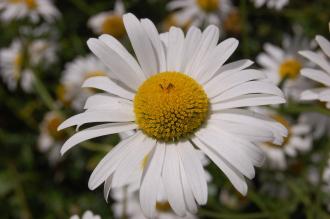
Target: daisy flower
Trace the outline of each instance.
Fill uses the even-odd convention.
[[[51,0],[1,0],[0,5],[0,16],[1,20],[7,22],[18,19],[29,18],[33,22],[38,22],[41,16],[43,18],[48,22],[52,22],[61,15],[53,4]]]
[[[309,112],[305,113],[302,113],[299,117],[299,121],[302,123],[308,124],[311,128],[312,133],[314,138],[317,139],[318,139],[325,135],[330,136],[330,118],[329,116],[314,112]]]
[[[117,80],[112,80],[106,76],[89,78],[84,82],[83,86],[102,90],[106,93],[93,95],[87,99],[85,106],[86,111],[68,119],[60,125],[59,130],[74,126],[97,122],[102,124],[79,131],[65,142],[61,150],[62,154],[81,142],[89,139],[130,130],[137,130],[134,135],[123,140],[103,158],[92,173],[89,183],[90,189],[95,189],[105,181],[108,187],[114,188],[126,185],[138,165],[148,156],[140,184],[139,195],[142,210],[147,217],[153,217],[156,213],[156,204],[160,184],[163,184],[170,206],[177,215],[182,216],[195,209],[196,203],[202,205],[207,202],[207,183],[202,164],[195,149],[199,148],[226,174],[236,189],[245,195],[247,191],[246,177],[251,179],[255,176],[254,166],[261,166],[263,161],[263,152],[255,143],[266,141],[280,144],[287,132],[284,126],[266,117],[241,107],[285,103],[282,91],[272,83],[264,82],[265,76],[261,71],[246,68],[253,63],[247,59],[223,65],[238,46],[238,40],[230,38],[218,44],[219,36],[219,29],[212,25],[201,32],[197,27],[191,27],[185,37],[181,29],[172,27],[167,35],[167,43],[164,47],[154,23],[147,19],[138,20],[132,13],[123,16],[124,24],[136,56],[137,60],[113,37],[106,35],[88,40],[87,44],[96,56],[108,66]]]
[[[97,34],[109,34],[117,38],[121,38],[125,36],[126,33],[125,28],[123,22],[122,16],[125,12],[124,3],[120,0],[116,0],[114,8],[114,10],[105,12],[102,12],[90,18],[88,22],[88,26]]]
[[[51,111],[47,113],[46,114],[42,122],[41,121],[40,130],[40,134],[38,138],[38,149],[43,153],[47,154],[49,162],[52,164],[54,164],[59,161],[60,156],[59,155],[60,147],[64,140],[65,136],[63,132],[57,132],[57,127],[64,121],[62,116],[57,113],[58,112]]]
[[[258,8],[266,4],[268,8],[273,8],[277,10],[280,10],[289,3],[289,0],[250,0],[254,2],[255,6],[256,7]]]
[[[299,56],[298,51],[304,48],[309,48],[309,41],[305,39],[298,35],[294,36],[293,38],[286,36],[284,37],[283,44],[283,48],[278,47],[272,44],[268,43],[265,44],[264,47],[265,52],[263,52],[257,56],[257,63],[264,68],[263,69],[269,80],[273,82],[278,85],[283,82],[283,90],[287,97],[289,97],[295,100],[299,100],[300,95],[302,91],[311,86],[309,81],[304,78],[300,76],[299,72],[306,62]]]
[[[182,29],[186,32],[189,28],[191,25],[191,21],[189,21],[189,20],[184,23],[178,21],[177,15],[175,13],[171,13],[163,20],[161,24],[161,28],[164,32],[168,32],[172,26],[178,27]]]
[[[17,88],[17,84],[20,80],[22,87],[24,91],[29,92],[32,90],[33,80],[34,80],[33,71],[30,69],[24,67],[28,64],[25,62],[29,62],[29,65],[35,66],[41,64],[45,65],[55,60],[55,47],[46,41],[42,40],[36,40],[31,42],[27,47],[26,56],[30,58],[27,61],[24,56],[24,49],[22,43],[18,40],[14,40],[9,48],[1,49],[0,52],[0,66],[1,70],[0,74],[4,81],[7,85],[10,90],[14,90]]]
[[[174,0],[167,4],[168,9],[176,12],[173,12],[175,15],[179,24],[183,25],[189,22],[191,25],[198,26],[208,25],[209,24],[220,25],[222,21],[227,15],[230,10],[231,10],[232,6],[231,0]]]
[[[100,219],[102,218],[98,215],[94,215],[92,211],[88,210],[86,211],[85,211],[83,215],[82,216],[82,217],[77,216],[79,215],[74,215],[69,218],[72,219]]]
[[[247,198],[239,193],[235,191],[231,188],[225,188],[225,187],[221,189],[219,197],[220,203],[228,208],[237,210],[242,209],[247,206],[248,202],[249,203]]]
[[[81,90],[81,87],[85,79],[95,76],[104,76],[108,75],[109,69],[98,59],[95,56],[89,55],[85,57],[79,57],[74,60],[66,65],[62,75],[60,85],[57,90],[57,95],[60,101],[65,104],[71,106],[75,110],[80,111],[82,108],[88,96],[95,93],[95,90],[89,89],[85,89]]]
[[[287,156],[293,157],[297,156],[297,152],[305,152],[310,150],[313,142],[313,138],[311,132],[311,128],[308,124],[300,122],[295,123],[276,113],[270,110],[266,109],[260,109],[260,107],[257,111],[268,115],[280,123],[288,129],[288,136],[286,137],[281,145],[276,145],[268,142],[260,144],[261,148],[265,151],[266,155],[266,163],[269,168],[283,170],[287,168]]]
[[[305,68],[301,70],[301,74],[306,77],[323,85],[323,87],[308,90],[304,91],[301,95],[301,100],[318,100],[326,103],[326,107],[330,109],[330,50],[330,42],[322,36],[318,35],[315,39],[318,44],[322,50],[324,54],[319,54],[315,52],[311,51],[301,51],[298,53],[306,58],[320,67],[321,68]]]

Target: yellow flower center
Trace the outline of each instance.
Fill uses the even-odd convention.
[[[169,203],[167,202],[156,202],[156,210],[159,212],[167,212],[171,211],[171,208]]]
[[[194,79],[182,73],[176,72],[163,72],[155,75],[146,80],[139,88],[134,99],[134,107],[136,122],[141,130],[147,135],[160,141],[175,141],[188,136],[201,126],[207,117],[209,104],[207,96],[202,87]]]
[[[287,77],[288,78],[295,79],[298,75],[302,66],[300,62],[298,60],[294,59],[287,59],[280,65],[279,70],[280,77],[283,79]]]
[[[26,4],[27,7],[32,10],[33,9],[37,8],[37,4],[36,0],[9,0],[9,3],[14,4],[18,4],[22,3]]]
[[[268,146],[278,148],[278,147],[282,147],[286,146],[288,142],[291,137],[292,133],[291,132],[291,127],[288,121],[283,117],[279,115],[273,115],[272,118],[283,125],[283,126],[287,128],[288,132],[287,138],[286,136],[283,140],[283,143],[280,145],[276,145],[270,142],[267,143]]]
[[[103,22],[101,27],[101,31],[104,33],[109,34],[115,37],[116,38],[122,38],[125,34],[126,32],[122,17],[118,15],[113,15],[106,17]]]
[[[66,86],[62,85],[58,85],[56,88],[56,95],[59,100],[66,106],[69,106],[71,102],[71,100],[66,96],[68,95],[66,95],[68,91],[66,90],[68,90]]]
[[[58,126],[64,121],[62,117],[58,115],[52,115],[52,117],[48,119],[46,126],[48,132],[50,136],[54,138],[55,139],[63,139],[64,137],[64,132],[60,131],[61,132],[57,131]]]
[[[220,0],[196,0],[197,5],[203,10],[207,12],[212,12],[217,10],[219,6]]]
[[[230,32],[235,34],[239,34],[241,31],[242,27],[241,22],[241,18],[240,14],[238,10],[231,10],[228,15],[224,21],[224,25],[223,23],[224,29],[228,32]]]

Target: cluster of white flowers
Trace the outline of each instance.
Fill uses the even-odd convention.
[[[282,47],[271,43],[264,43],[264,51],[255,58],[261,69],[251,68],[253,61],[246,59],[228,62],[239,45],[239,41],[233,37],[220,41],[220,30],[240,31],[232,27],[240,22],[238,12],[231,0],[175,0],[168,3],[167,8],[171,13],[170,29],[163,23],[164,32],[160,33],[154,23],[147,18],[139,19],[131,13],[126,13],[122,0],[116,0],[114,10],[102,12],[90,18],[87,25],[99,37],[88,39],[87,44],[92,53],[77,57],[65,65],[56,93],[57,97],[56,107],[66,107],[78,113],[64,121],[64,116],[56,110],[48,112],[41,123],[38,144],[40,152],[47,153],[51,164],[59,163],[59,156],[82,142],[99,137],[120,134],[120,142],[103,157],[90,176],[88,186],[92,191],[104,183],[104,196],[107,201],[109,196],[114,200],[113,209],[116,218],[178,218],[195,219],[199,206],[207,204],[211,177],[205,167],[211,161],[220,169],[239,193],[232,195],[228,188],[221,191],[219,199],[231,208],[237,208],[245,201],[238,198],[248,193],[248,181],[255,177],[255,166],[283,171],[287,169],[292,158],[312,150],[313,141],[325,135],[330,136],[330,117],[316,113],[303,113],[297,118],[284,117],[280,112],[284,104],[293,102],[322,101],[330,109],[330,43],[324,36],[316,36],[315,40],[321,50],[313,51],[312,43],[302,36],[284,37]],[[22,40],[16,38],[9,47],[0,50],[0,74],[10,90],[15,90],[19,82],[24,91],[32,92],[37,66],[49,66],[56,61],[56,43],[45,39]],[[53,22],[61,15],[50,0],[2,0],[0,4],[0,19],[6,22],[28,18],[33,22]],[[279,10],[288,4],[289,0],[253,0],[256,7],[265,6]],[[76,126],[76,132],[65,141],[66,133],[62,130]],[[101,219],[90,211],[86,211],[81,219]],[[121,42],[130,41],[134,55],[129,52]],[[325,169],[324,180],[330,184],[329,169]],[[77,214],[70,219],[80,219]]]

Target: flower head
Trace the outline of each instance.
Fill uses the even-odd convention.
[[[88,22],[88,26],[97,34],[109,34],[115,37],[116,38],[120,38],[124,37],[126,33],[122,17],[123,13],[124,14],[125,10],[123,2],[120,0],[116,0],[114,8],[114,11],[102,12],[90,18]]]
[[[96,122],[101,124],[80,131],[67,140],[61,150],[62,154],[81,142],[96,137],[132,130],[136,130],[135,134],[123,140],[104,157],[91,175],[89,186],[93,190],[105,181],[107,188],[117,188],[128,184],[133,173],[141,163],[145,163],[139,187],[139,196],[142,210],[147,217],[155,217],[157,198],[162,184],[170,206],[177,215],[183,216],[196,210],[196,203],[202,205],[207,202],[207,183],[202,163],[196,150],[197,147],[206,154],[227,176],[239,192],[246,195],[247,185],[244,177],[253,178],[255,174],[254,167],[263,164],[263,152],[255,143],[266,141],[281,143],[287,131],[284,126],[266,117],[261,116],[241,107],[285,103],[282,92],[272,83],[264,81],[265,76],[262,72],[247,68],[253,63],[248,60],[242,60],[228,64],[224,64],[238,46],[238,40],[230,38],[218,44],[219,36],[218,28],[211,25],[202,32],[197,27],[191,27],[185,37],[182,30],[174,27],[161,38],[152,22],[147,19],[138,20],[133,14],[125,14],[123,18],[127,33],[135,53],[137,60],[113,37],[104,34],[97,39],[88,40],[88,46],[101,61],[109,67],[115,80],[105,76],[88,78],[82,87],[90,87],[106,91],[102,94],[96,94],[88,98],[85,105],[86,111],[68,119],[61,124],[59,129]]]
[[[0,3],[0,19],[6,22],[11,21],[17,19],[29,18],[33,22],[38,22],[41,16],[43,18],[50,23],[60,16],[59,12],[53,4],[51,0],[2,0]]]

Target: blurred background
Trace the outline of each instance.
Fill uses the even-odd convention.
[[[330,0],[317,0],[263,1],[242,0],[220,1],[215,6],[207,1],[193,1],[202,10],[193,16],[179,14],[185,9],[172,7],[168,0],[125,0],[121,1],[101,0],[68,0],[64,1],[32,0],[0,0],[0,149],[0,218],[67,218],[75,214],[82,215],[87,209],[105,218],[129,218],[129,215],[117,215],[114,208],[116,201],[113,197],[107,204],[103,197],[102,187],[93,192],[88,189],[87,183],[90,173],[103,156],[119,141],[120,137],[116,135],[101,138],[76,147],[63,157],[59,155],[59,150],[64,141],[74,130],[67,132],[57,132],[56,127],[65,119],[83,110],[83,104],[87,96],[95,91],[80,88],[83,80],[91,76],[104,74],[104,67],[91,55],[86,43],[89,38],[98,36],[103,33],[111,34],[119,40],[131,51],[130,45],[121,21],[121,15],[126,12],[132,12],[139,18],[149,18],[156,24],[160,32],[166,32],[172,24],[187,30],[191,24],[204,28],[213,22],[221,29],[221,39],[235,37],[241,42],[231,61],[246,58],[256,61],[270,44],[297,58],[306,61],[296,53],[300,50],[318,50],[317,44],[313,40],[316,35],[322,35],[329,40]],[[330,147],[330,112],[320,103],[302,103],[294,97],[296,90],[291,90],[290,83],[298,79],[297,73],[292,78],[289,72],[284,75],[282,71],[282,77],[275,82],[287,92],[289,102],[285,105],[271,110],[288,120],[292,126],[303,123],[309,127],[294,150],[286,149],[284,145],[269,153],[265,167],[257,169],[255,179],[249,182],[249,191],[246,197],[240,196],[220,170],[212,163],[205,167],[211,175],[208,204],[200,209],[197,218],[330,218],[330,179],[326,180]],[[256,63],[254,67],[266,68],[261,61]],[[307,140],[309,144],[303,149],[299,148],[299,144],[305,144]],[[303,87],[315,86],[311,83]],[[209,17],[212,12],[217,16]],[[310,64],[301,62],[305,67]]]

